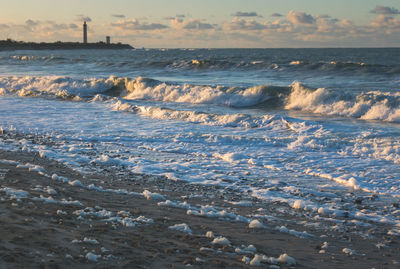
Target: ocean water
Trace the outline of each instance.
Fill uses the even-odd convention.
[[[100,170],[112,166],[125,171],[165,176],[165,180],[173,180],[220,186],[235,191],[240,195],[287,203],[295,208],[338,212],[347,206],[342,197],[351,197],[355,192],[376,197],[389,204],[400,199],[400,49],[237,49],[161,50],[80,51],[0,51],[0,128],[8,132],[16,132],[28,135],[33,134],[47,142],[34,144],[23,138],[12,141],[0,140],[1,148],[32,150],[83,171]],[[399,209],[365,212],[361,215],[399,225]],[[355,211],[354,218],[362,216]]]

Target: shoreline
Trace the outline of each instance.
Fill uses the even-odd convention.
[[[295,268],[397,268],[399,261],[400,245],[398,235],[388,235],[389,225],[374,223],[364,226],[344,222],[345,230],[333,228],[334,222],[327,218],[318,219],[319,226],[313,226],[307,213],[294,210],[287,205],[250,198],[221,187],[200,185],[168,180],[162,177],[136,174],[109,167],[101,173],[79,173],[55,161],[45,158],[34,152],[0,150],[0,195],[1,229],[0,258],[5,268],[32,268],[43,266],[62,268],[76,267],[85,268],[101,267],[114,268],[125,267],[148,268],[182,268],[190,265],[196,268],[247,268],[253,265],[293,267],[290,259],[279,258],[286,254],[296,260]],[[251,220],[259,220],[260,226],[256,223],[250,228]],[[206,236],[211,230],[215,237]]]

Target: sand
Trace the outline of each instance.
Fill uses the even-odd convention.
[[[0,162],[0,268],[187,268],[244,268],[255,267],[247,264],[257,254],[276,258],[285,253],[296,260],[295,266],[283,259],[270,263],[261,260],[260,266],[267,268],[272,265],[284,268],[399,268],[400,256],[399,236],[387,236],[388,225],[376,223],[365,228],[349,224],[347,232],[331,229],[332,222],[320,220],[321,226],[317,228],[307,225],[310,221],[306,213],[288,214],[294,210],[285,204],[263,202],[253,198],[244,207],[230,203],[241,199],[235,192],[212,186],[202,186],[172,181],[165,178],[118,171],[111,168],[101,173],[81,174],[61,164],[32,153],[0,150],[0,160],[16,161],[21,164],[28,163],[41,166],[44,170],[19,166],[11,162]],[[158,205],[163,198],[177,202],[187,202],[194,206],[208,205],[245,217],[252,216],[261,210],[265,216],[269,214],[279,218],[264,219],[253,223],[252,228],[245,221],[235,221],[231,218],[206,217],[186,214],[189,209]],[[313,236],[301,238],[275,228],[282,226],[300,232],[305,231]],[[253,244],[257,252],[237,253],[236,248],[244,248]],[[124,189],[124,191],[102,191],[87,188],[91,184],[114,190]],[[231,244],[213,244],[212,234],[220,239],[226,238]],[[186,224],[192,231],[171,229],[175,224]],[[147,196],[142,194],[144,190],[161,195]],[[380,242],[385,242],[385,247],[376,247]],[[67,178],[69,182],[62,182],[61,177]],[[59,178],[50,178],[55,173]]]

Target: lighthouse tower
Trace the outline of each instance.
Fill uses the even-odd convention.
[[[86,21],[84,21],[83,28],[83,43],[86,44],[87,44],[87,26]]]

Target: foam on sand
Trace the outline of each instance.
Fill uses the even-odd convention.
[[[28,198],[29,194],[28,192],[23,190],[11,188],[12,187],[2,187],[0,190],[1,192],[5,192],[6,195],[10,197],[10,199],[13,199],[18,200]]]
[[[191,229],[187,224],[183,223],[181,224],[176,224],[168,227],[169,229],[174,230],[185,233],[190,234],[192,234],[192,230]]]
[[[257,229],[264,228],[264,227],[263,223],[258,220],[252,220],[249,224],[249,228]]]
[[[267,263],[275,265],[278,264],[285,264],[289,266],[295,266],[296,264],[296,260],[285,253],[283,254],[281,254],[278,258],[270,257],[267,256],[262,254],[255,254],[252,260],[250,260],[249,265],[256,266],[260,266],[262,262],[263,263]],[[244,262],[248,262],[249,261],[248,259],[244,259]]]
[[[230,245],[231,243],[227,238],[220,236],[215,238],[214,238],[212,242],[210,243],[217,245]]]

